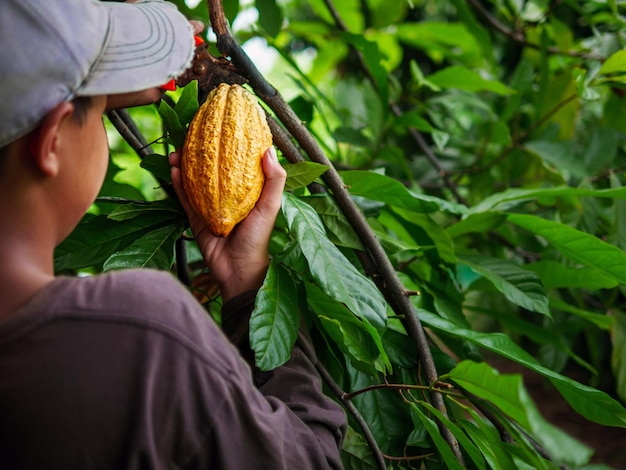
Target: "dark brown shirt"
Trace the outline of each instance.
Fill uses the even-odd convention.
[[[267,374],[246,365],[237,349],[248,352],[247,327],[255,293],[246,293],[223,307],[224,326],[228,339],[187,291],[168,274],[146,270],[131,270],[87,278],[59,277],[20,310],[0,324],[0,469],[155,469],[201,468],[212,469],[312,469],[341,468],[339,450],[346,417],[337,405],[321,393],[321,382],[310,359],[296,345],[289,363]]]

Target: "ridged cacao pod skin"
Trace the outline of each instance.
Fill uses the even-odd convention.
[[[201,106],[190,124],[181,155],[181,173],[183,186],[191,205],[205,220],[209,229],[215,236],[226,237],[236,225],[245,218],[254,207],[261,193],[265,179],[261,164],[262,155],[272,144],[272,135],[262,109],[254,96],[242,87],[223,83],[213,90]]]

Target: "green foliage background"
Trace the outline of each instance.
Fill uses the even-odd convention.
[[[363,246],[329,194],[311,194],[306,185],[319,180],[324,169],[313,163],[287,164],[289,183],[271,245],[273,259],[252,320],[251,339],[260,368],[272,369],[285,361],[296,338],[298,314],[302,313],[311,327],[319,360],[344,390],[355,393],[352,399],[386,457],[389,468],[461,468],[434,424],[440,419],[458,440],[468,468],[588,468],[594,452],[542,419],[519,375],[499,374],[491,364],[503,357],[543,376],[580,415],[607,428],[626,427],[626,206],[626,61],[623,7],[617,1],[477,0],[337,0],[333,1],[264,0],[248,3],[229,0],[223,2],[240,45],[244,43],[268,80],[283,94],[339,170],[349,191],[367,217],[405,285],[432,340],[431,348],[441,382],[455,385],[444,389],[447,418],[431,405],[415,349],[399,319],[363,271],[354,253]],[[175,243],[187,225],[179,207],[160,188],[153,174],[166,181],[168,145],[161,122],[183,130],[193,108],[193,86],[171,96],[178,106],[132,110],[132,115],[156,154],[141,162],[111,127],[112,165],[98,202],[56,254],[58,272],[93,272],[139,266],[173,270]],[[378,468],[360,429],[353,420],[343,449],[347,469]],[[206,275],[192,242],[185,245],[192,278]],[[190,18],[209,20],[205,4],[193,7],[177,2]],[[211,294],[206,309],[219,320],[220,294]],[[329,12],[332,4],[348,29],[342,32]],[[354,50],[362,51],[367,70],[362,69]],[[514,439],[511,443],[500,440],[503,429]],[[401,390],[379,384],[403,384]]]

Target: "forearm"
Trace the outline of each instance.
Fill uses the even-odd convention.
[[[309,357],[298,343],[294,348],[290,359],[282,366],[268,372],[261,371],[254,366],[254,354],[249,345],[249,319],[254,305],[255,291],[250,291],[233,299],[224,305],[222,326],[225,333],[238,348],[251,368],[254,382],[259,391],[270,401],[279,400],[287,406],[310,430],[314,434],[328,461],[329,468],[337,468],[341,466],[339,451],[346,425],[346,418],[342,409],[333,401],[322,393],[322,383],[314,365],[315,357]],[[306,350],[311,354],[310,340],[307,334],[302,328],[297,342],[307,345]]]

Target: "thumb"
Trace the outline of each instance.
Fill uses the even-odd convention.
[[[262,161],[262,165],[266,178],[262,194],[257,202],[256,207],[261,211],[275,216],[278,212],[281,205],[282,193],[284,189],[286,178],[286,170],[279,164],[275,148],[272,145],[265,153]]]

